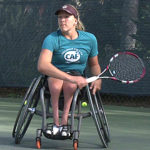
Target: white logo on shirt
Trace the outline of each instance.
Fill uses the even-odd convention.
[[[78,49],[69,49],[65,51],[64,54],[64,58],[68,63],[77,62],[80,58],[80,53]]]

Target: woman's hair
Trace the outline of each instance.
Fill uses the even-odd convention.
[[[78,16],[78,20],[76,28],[78,30],[83,30],[84,32],[85,28],[82,22]]]
[[[80,15],[78,10],[77,10],[75,6],[71,5],[76,11],[78,15],[77,18],[77,22],[76,29],[79,30],[83,30],[84,32],[85,28],[84,25],[80,19]]]

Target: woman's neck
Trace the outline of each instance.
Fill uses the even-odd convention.
[[[77,38],[78,38],[78,33],[75,29],[74,31],[66,32],[62,32],[63,35],[68,39],[73,40]]]

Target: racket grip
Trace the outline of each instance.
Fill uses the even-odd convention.
[[[100,77],[94,76],[86,79],[87,83],[90,83],[98,79]]]

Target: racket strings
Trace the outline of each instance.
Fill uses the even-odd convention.
[[[114,57],[110,63],[109,70],[111,74],[111,75],[120,80],[131,81],[140,79],[143,73],[144,67],[144,66],[140,58],[138,58],[132,55],[125,54],[121,54],[116,57]]]

